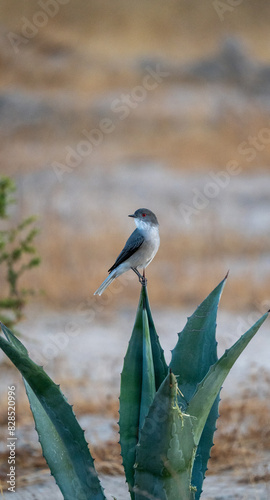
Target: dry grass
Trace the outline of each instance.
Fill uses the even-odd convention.
[[[238,470],[242,478],[246,477],[249,482],[264,480],[266,481],[270,479],[269,472],[267,471],[259,476],[256,472],[256,466],[260,460],[265,458],[265,454],[270,454],[270,426],[269,419],[270,411],[269,402],[255,397],[250,398],[247,394],[244,398],[238,401],[233,399],[227,399],[221,402],[220,407],[220,418],[218,421],[218,429],[215,435],[215,445],[211,451],[211,459],[209,462],[209,474],[216,474],[226,470],[233,470],[236,475]],[[109,441],[109,442],[93,447],[92,451],[97,461],[97,468],[102,472],[112,474],[123,473],[119,443]]]
[[[256,482],[269,480],[269,471],[266,465],[270,452],[270,422],[269,387],[270,375],[266,370],[259,373],[255,373],[250,381],[250,388],[238,399],[232,396],[220,401],[220,417],[217,422],[217,430],[214,437],[215,446],[211,449],[211,459],[209,463],[209,474],[214,474],[226,471],[232,471],[241,481]],[[96,460],[96,467],[98,472],[115,475],[123,474],[122,460],[120,454],[120,447],[117,441],[110,440],[106,442],[99,442],[93,446],[90,441],[91,452]],[[45,461],[42,456],[40,448],[37,443],[29,443],[24,448],[18,448],[16,456],[16,463],[20,471],[18,486],[22,486],[27,481],[27,477],[37,470],[44,471],[47,467]],[[86,401],[83,396],[76,403],[74,410],[77,416],[93,414],[115,419],[115,430],[119,430],[117,423],[119,417],[118,413],[119,405],[119,400],[110,396],[104,400],[99,399]],[[34,426],[27,399],[20,398],[20,403],[18,407],[18,421],[21,426]],[[6,453],[1,453],[1,458],[3,465],[0,475],[0,479],[4,480],[7,466]],[[6,432],[6,414],[4,410],[0,414],[1,434]],[[7,408],[4,400],[0,408]],[[67,386],[71,383],[66,381]]]
[[[240,262],[245,258],[256,263],[269,244],[268,238],[256,240],[246,240],[243,236],[233,232],[224,234],[220,233],[217,239],[214,234],[205,235],[184,234],[169,239],[161,245],[158,255],[148,269],[150,300],[153,306],[166,305],[181,307],[197,305],[217,284],[225,275],[231,262]],[[111,265],[112,257],[116,255],[125,236],[119,232],[98,233],[92,238],[79,234],[75,241],[72,232],[62,231],[62,226],[52,222],[49,230],[50,234],[57,234],[57,238],[48,238],[40,236],[39,249],[42,256],[42,265],[21,278],[21,286],[34,288],[43,292],[32,299],[37,305],[41,303],[51,308],[76,308],[83,300],[96,301],[92,294],[106,276],[106,270]],[[238,273],[231,272],[227,286],[222,299],[222,306],[227,309],[236,310],[251,309],[268,298],[269,278],[267,274],[259,280],[254,279],[253,270],[248,267],[242,272]],[[124,286],[125,292],[121,294],[121,307],[129,304],[138,295],[138,284],[135,276],[131,271],[115,283],[115,288]],[[111,309],[115,308],[119,301],[119,296],[112,285],[106,293],[106,308]],[[45,229],[44,236],[49,233]]]
[[[269,418],[270,410],[268,400],[246,395],[238,401],[234,399],[227,399],[221,402],[220,409],[220,417],[218,421],[218,429],[215,435],[215,446],[212,448],[208,474],[214,474],[233,469],[234,474],[249,482],[264,481],[269,480],[269,471],[262,472],[258,465],[270,452],[270,429]],[[118,442],[110,440],[90,447],[95,460],[97,471],[106,474],[116,475],[123,474],[122,460],[120,454],[120,446]],[[31,443],[29,448],[17,451],[16,460],[21,476],[20,484],[24,483],[24,478],[34,470],[42,470],[46,468],[46,463],[42,456],[41,451],[31,450]],[[79,414],[89,413],[112,416],[117,420],[118,416],[118,401],[106,401],[88,405],[78,404]],[[6,454],[0,454],[4,465],[6,462]],[[0,478],[4,479],[5,471],[3,467]]]
[[[211,457],[209,464],[209,473],[215,473],[220,472],[224,470],[240,468],[250,468],[256,459],[256,463],[259,456],[263,456],[264,452],[270,452],[270,429],[269,418],[270,410],[268,401],[262,400],[254,397],[245,399],[238,401],[234,400],[226,400],[220,403],[220,419],[218,422],[218,429],[215,439],[215,445],[212,450]]]
[[[256,469],[255,464],[265,457],[265,453],[270,453],[270,426],[269,419],[270,409],[268,401],[254,396],[250,398],[248,394],[238,401],[234,399],[227,399],[221,402],[220,409],[220,418],[218,421],[218,429],[215,435],[215,445],[212,449],[209,464],[209,473],[212,474],[221,472],[227,470],[242,471],[242,481],[245,474],[249,481],[269,480],[267,471],[259,477],[256,473]],[[121,465],[120,448],[119,443],[109,441],[109,442],[93,447],[92,451],[97,461],[97,468],[102,472],[111,474],[124,473]],[[116,409],[113,408],[113,415]],[[254,471],[253,477],[252,470]]]
[[[188,4],[183,1],[168,0],[165,5],[161,0],[156,1],[154,9],[152,2],[139,1],[135,3],[122,0],[116,0],[113,5],[107,0],[100,2],[77,0],[76,5],[70,2],[66,6],[61,6],[58,13],[41,31],[59,32],[59,28],[69,28],[69,38],[79,40],[89,40],[94,51],[98,54],[104,54],[104,46],[109,57],[113,54],[140,53],[147,49],[148,53],[155,51],[180,59],[186,58],[192,55],[201,55],[212,46],[216,39],[229,31],[233,33],[237,32],[251,40],[255,49],[264,57],[268,57],[266,40],[269,36],[268,23],[269,5],[262,0],[255,3],[248,0],[235,8],[232,13],[226,14],[224,23],[220,21],[212,3],[206,4],[199,4],[195,0],[191,0]],[[14,0],[11,5],[9,0],[2,0],[0,10],[2,22],[8,25],[10,29],[21,29],[21,19],[24,14],[30,20],[38,9],[35,1],[31,0],[22,4],[18,0]]]

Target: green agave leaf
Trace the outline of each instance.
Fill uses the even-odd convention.
[[[144,300],[144,303],[147,313],[149,327],[151,343],[152,352],[154,367],[156,390],[157,390],[166,377],[168,373],[168,367],[164,356],[164,352],[160,344],[158,335],[157,334],[153,320],[149,303],[148,295],[146,287],[142,287],[142,292]]]
[[[185,410],[188,402],[191,398],[196,390],[197,386],[205,376],[210,368],[217,360],[216,324],[217,310],[220,299],[227,277],[227,275],[198,307],[194,313],[188,320],[182,332],[180,332],[177,344],[172,353],[172,359],[170,364],[170,368],[177,377],[179,387],[184,396],[186,401],[181,404],[183,410]],[[195,497],[198,500],[202,491],[202,484],[204,479],[211,448],[213,444],[213,437],[216,427],[216,422],[218,415],[219,395],[217,395],[205,425],[197,451],[193,468],[192,483],[197,489]]]
[[[7,339],[20,353],[25,355],[28,356],[28,352],[27,350],[20,340],[1,322],[0,321],[1,328]]]
[[[190,483],[195,447],[191,417],[182,413],[177,403],[177,384],[175,376],[170,373],[161,385],[150,408],[140,435],[139,443],[136,448],[135,481],[134,491],[136,500],[143,500],[154,498],[160,500],[194,500],[194,490],[190,487]]]
[[[210,366],[217,361],[217,343],[215,338],[217,309],[227,276],[221,282],[198,307],[191,317],[189,317],[183,331],[178,334],[178,341],[175,347],[172,351],[172,356],[170,368],[177,377],[179,387],[188,402],[195,392],[197,385],[204,377],[208,371]]]
[[[198,445],[193,466],[192,475],[192,484],[196,487],[195,500],[199,500],[202,492],[203,481],[204,481],[207,468],[208,461],[210,457],[210,451],[213,445],[213,439],[214,433],[216,429],[216,423],[219,416],[218,408],[220,400],[219,393],[214,402],[207,419]]]
[[[226,350],[224,354],[211,368],[199,385],[194,395],[190,401],[187,410],[189,415],[194,417],[194,434],[195,444],[198,444],[208,415],[214,401],[224,381],[235,362],[261,326],[268,316],[269,312],[267,312],[244,334],[238,339],[232,347]]]
[[[121,376],[120,405],[120,416],[119,421],[121,452],[127,481],[132,498],[134,498],[133,490],[134,478],[135,449],[139,438],[139,433],[154,397],[156,392],[156,383],[160,384],[160,381],[164,375],[167,368],[155,329],[150,310],[147,294],[146,287],[142,286],[136,318],[133,330],[124,362],[123,370]]]
[[[153,359],[151,345],[149,327],[147,313],[145,308],[142,312],[143,326],[143,342],[142,349],[143,347],[142,372],[142,390],[141,394],[140,415],[139,429],[141,429],[144,423],[145,418],[148,413],[150,407],[154,398],[156,391]]]
[[[105,500],[104,494],[95,470],[94,463],[85,440],[83,431],[79,425],[73,412],[59,388],[50,378],[41,367],[37,365],[29,358],[27,350],[19,340],[2,324],[2,329],[7,339],[0,338],[0,346],[6,354],[22,374],[27,392],[44,456],[65,499],[66,500]]]

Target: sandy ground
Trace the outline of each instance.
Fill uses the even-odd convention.
[[[106,313],[105,305],[101,304],[99,312],[97,304],[94,316],[93,309],[87,312],[75,313],[38,312],[33,310],[30,319],[20,324],[22,339],[27,348],[32,359],[39,364],[43,365],[48,374],[67,391],[68,398],[79,400],[80,390],[80,384],[84,395],[91,397],[98,393],[99,398],[111,395],[118,395],[121,369],[136,314],[136,309],[126,308],[113,313]],[[259,374],[270,369],[269,364],[269,326],[266,321],[234,366],[223,387],[223,397],[232,394],[238,394],[247,389],[254,374],[258,374],[258,385],[262,382]],[[262,314],[259,310],[248,313],[244,312],[240,315],[222,311],[222,297],[221,306],[218,314],[217,335],[219,356],[239,338]],[[168,363],[170,359],[170,350],[174,348],[177,341],[177,332],[182,330],[186,322],[186,318],[194,311],[190,307],[188,311],[161,309],[153,310],[156,327]],[[4,361],[4,355],[1,351],[0,359]],[[149,285],[149,294],[151,300],[151,285]],[[104,316],[102,321],[98,319],[100,315]],[[230,286],[229,281],[225,287]]]
[[[211,476],[205,480],[204,487],[204,491],[201,497],[202,500],[268,500],[270,493],[270,488],[269,483],[253,484],[239,484],[236,479],[232,478],[232,474],[226,474]],[[42,500],[50,497],[56,500],[62,500],[63,496],[59,491],[52,478],[48,477],[48,473],[44,473],[42,479],[42,485],[29,486],[22,489],[17,493],[5,493],[6,498],[13,498],[17,500]],[[129,495],[123,477],[103,476],[100,477],[102,485],[105,491],[105,494],[108,500],[114,497],[118,500],[129,500]],[[35,479],[33,476],[30,481]]]

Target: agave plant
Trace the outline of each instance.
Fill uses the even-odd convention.
[[[188,319],[185,328],[178,334],[178,341],[172,352],[171,364],[167,366],[151,314],[146,286],[142,286],[138,309],[121,376],[119,429],[122,459],[130,494],[132,500],[199,500],[216,427],[220,389],[233,364],[267,318],[268,313],[264,314],[221,358],[217,359],[217,343],[215,338],[217,309],[226,277],[202,303]],[[1,326],[6,339],[0,336],[0,346],[22,374],[44,456],[65,500],[103,500],[105,496],[96,472],[93,460],[81,429],[71,407],[60,390],[40,366],[36,365],[29,357],[26,349],[7,327]]]

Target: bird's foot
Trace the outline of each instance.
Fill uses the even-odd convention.
[[[147,280],[145,276],[140,275],[139,280],[139,281],[141,284],[141,285],[146,287],[147,285]]]
[[[142,274],[144,275],[140,274],[140,273],[137,268],[133,267],[135,268],[132,267],[131,269],[136,273],[139,279],[139,282],[143,285],[141,286],[146,286],[147,284],[147,280],[144,273]]]

